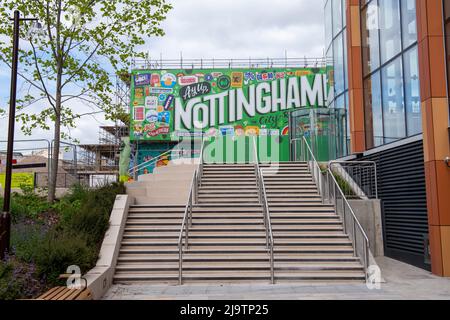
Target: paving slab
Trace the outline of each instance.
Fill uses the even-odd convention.
[[[385,257],[379,257],[377,261],[385,281],[379,290],[371,290],[364,284],[327,283],[323,284],[303,283],[278,284],[274,285],[266,284],[246,284],[214,285],[210,284],[200,285],[191,284],[182,286],[156,285],[113,285],[102,299],[109,300],[262,300],[390,300],[450,300],[450,279],[434,276],[429,272],[401,262]]]

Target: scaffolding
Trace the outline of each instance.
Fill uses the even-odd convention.
[[[116,119],[114,125],[106,126],[100,126],[99,131],[99,142],[96,144],[82,144],[78,145],[79,149],[78,154],[78,175],[117,175],[119,171],[120,148],[123,137],[129,137],[129,120],[125,118],[129,115],[130,85],[129,74],[124,75],[116,75],[115,96],[115,104],[118,111],[122,110],[125,117],[122,119]]]

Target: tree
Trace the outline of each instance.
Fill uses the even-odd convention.
[[[35,128],[49,130],[53,124],[54,132],[54,143],[48,200],[54,202],[61,140],[69,136],[62,129],[74,128],[76,120],[83,116],[73,109],[73,102],[77,101],[91,107],[94,113],[100,110],[105,113],[107,119],[123,118],[124,108],[114,104],[112,75],[128,73],[130,58],[144,57],[144,53],[138,52],[139,46],[144,45],[146,38],[154,36],[163,36],[164,32],[160,25],[172,7],[166,0],[1,0],[0,5],[0,61],[10,67],[12,51],[12,24],[9,19],[13,10],[19,10],[23,16],[37,18],[43,27],[40,33],[33,32],[33,26],[29,23],[23,23],[21,27],[21,47],[19,55],[19,79],[24,83],[17,104],[18,115],[16,120],[22,123],[21,130],[30,136]],[[30,113],[30,106],[39,110]],[[0,115],[5,113],[5,110],[0,110]]]

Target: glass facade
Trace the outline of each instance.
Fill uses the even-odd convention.
[[[339,117],[339,121],[344,123],[337,123],[336,126],[342,128],[337,134],[335,147],[336,149],[333,153],[337,158],[345,156],[349,154],[350,138],[348,110],[349,112],[348,87],[348,78],[346,28],[346,23],[345,8],[346,0],[327,0],[325,3],[325,26],[326,54],[328,66],[328,79],[330,83],[330,93],[328,99],[328,107],[342,110],[343,117]]]
[[[364,107],[367,150],[379,146],[421,133],[422,125],[417,40],[416,0],[360,0],[362,49],[364,88]],[[325,5],[325,12],[326,54],[329,65],[329,75],[331,91],[328,103],[330,108],[341,108],[347,110],[347,116],[349,107],[348,94],[348,78],[345,7],[346,0],[326,0]],[[345,141],[343,150],[338,150],[338,155],[345,156],[350,152],[350,135],[349,116],[346,120]],[[445,0],[448,20],[447,29],[447,39],[450,39],[450,0]]]
[[[416,0],[361,0],[363,64],[365,99],[366,144],[368,149],[421,133],[422,132],[417,41],[416,8]]]

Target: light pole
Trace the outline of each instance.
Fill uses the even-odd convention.
[[[13,51],[11,69],[11,88],[10,95],[9,118],[8,137],[5,176],[3,211],[0,220],[0,258],[3,259],[5,251],[9,251],[10,247],[10,237],[11,221],[10,208],[11,194],[12,172],[13,150],[14,144],[15,119],[18,67],[19,37],[20,21],[38,21],[34,18],[20,18],[20,13],[17,9],[14,13],[14,17],[11,19],[14,23],[13,36]]]

